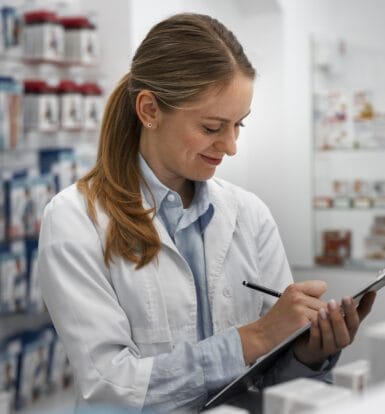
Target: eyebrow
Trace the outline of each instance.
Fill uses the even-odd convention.
[[[222,122],[228,123],[231,121],[228,119],[220,117],[213,116],[211,117],[204,117],[204,119],[213,120],[221,121]],[[251,110],[249,110],[244,116],[239,119],[242,120],[248,116],[251,112]]]

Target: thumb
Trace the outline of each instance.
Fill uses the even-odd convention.
[[[371,310],[372,307],[376,296],[376,292],[372,291],[366,293],[360,301],[357,310],[360,320],[361,321],[368,315]]]

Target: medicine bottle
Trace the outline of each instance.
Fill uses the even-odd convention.
[[[62,129],[67,130],[78,130],[82,128],[83,124],[83,96],[80,87],[74,82],[70,80],[63,80],[59,83],[58,88],[60,107],[60,125]]]
[[[46,132],[57,131],[59,127],[59,99],[56,87],[48,85],[44,80],[37,80],[32,79],[24,81],[24,92],[23,109],[24,129],[27,131],[41,131]]]
[[[63,60],[64,50],[64,29],[55,13],[47,10],[35,10],[24,14],[24,25],[22,39],[23,54],[26,59],[49,61],[59,61]]]
[[[85,130],[97,130],[100,125],[102,115],[103,107],[102,89],[97,83],[88,82],[81,85],[80,88],[83,95],[83,109],[84,121],[83,126]]]

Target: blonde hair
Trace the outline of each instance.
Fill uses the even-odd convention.
[[[255,78],[255,71],[245,54],[242,47],[232,32],[215,19],[205,15],[184,13],[172,16],[154,26],[147,35],[134,55],[130,72],[122,78],[108,100],[103,118],[96,164],[89,173],[78,181],[78,188],[86,197],[89,215],[96,222],[95,202],[99,203],[109,217],[104,256],[106,264],[110,263],[116,254],[136,264],[138,269],[150,262],[157,256],[161,246],[160,238],[153,223],[154,209],[145,209],[142,202],[141,185],[146,185],[139,168],[138,159],[140,133],[142,127],[135,110],[136,97],[141,90],[151,90],[163,111],[172,111],[183,104],[197,100],[209,87],[226,85],[239,70],[251,79]]]

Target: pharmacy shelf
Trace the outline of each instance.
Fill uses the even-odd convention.
[[[48,396],[46,396],[28,406],[23,409],[17,411],[17,414],[54,414],[58,413],[63,414],[73,414],[76,399],[74,389],[73,387],[69,387],[68,389],[60,391]]]
[[[48,312],[45,312],[37,314],[30,314],[22,313],[6,315],[1,315],[0,318],[1,323],[0,326],[0,340],[12,335],[17,334],[26,329],[31,330],[37,329],[51,322]]]

